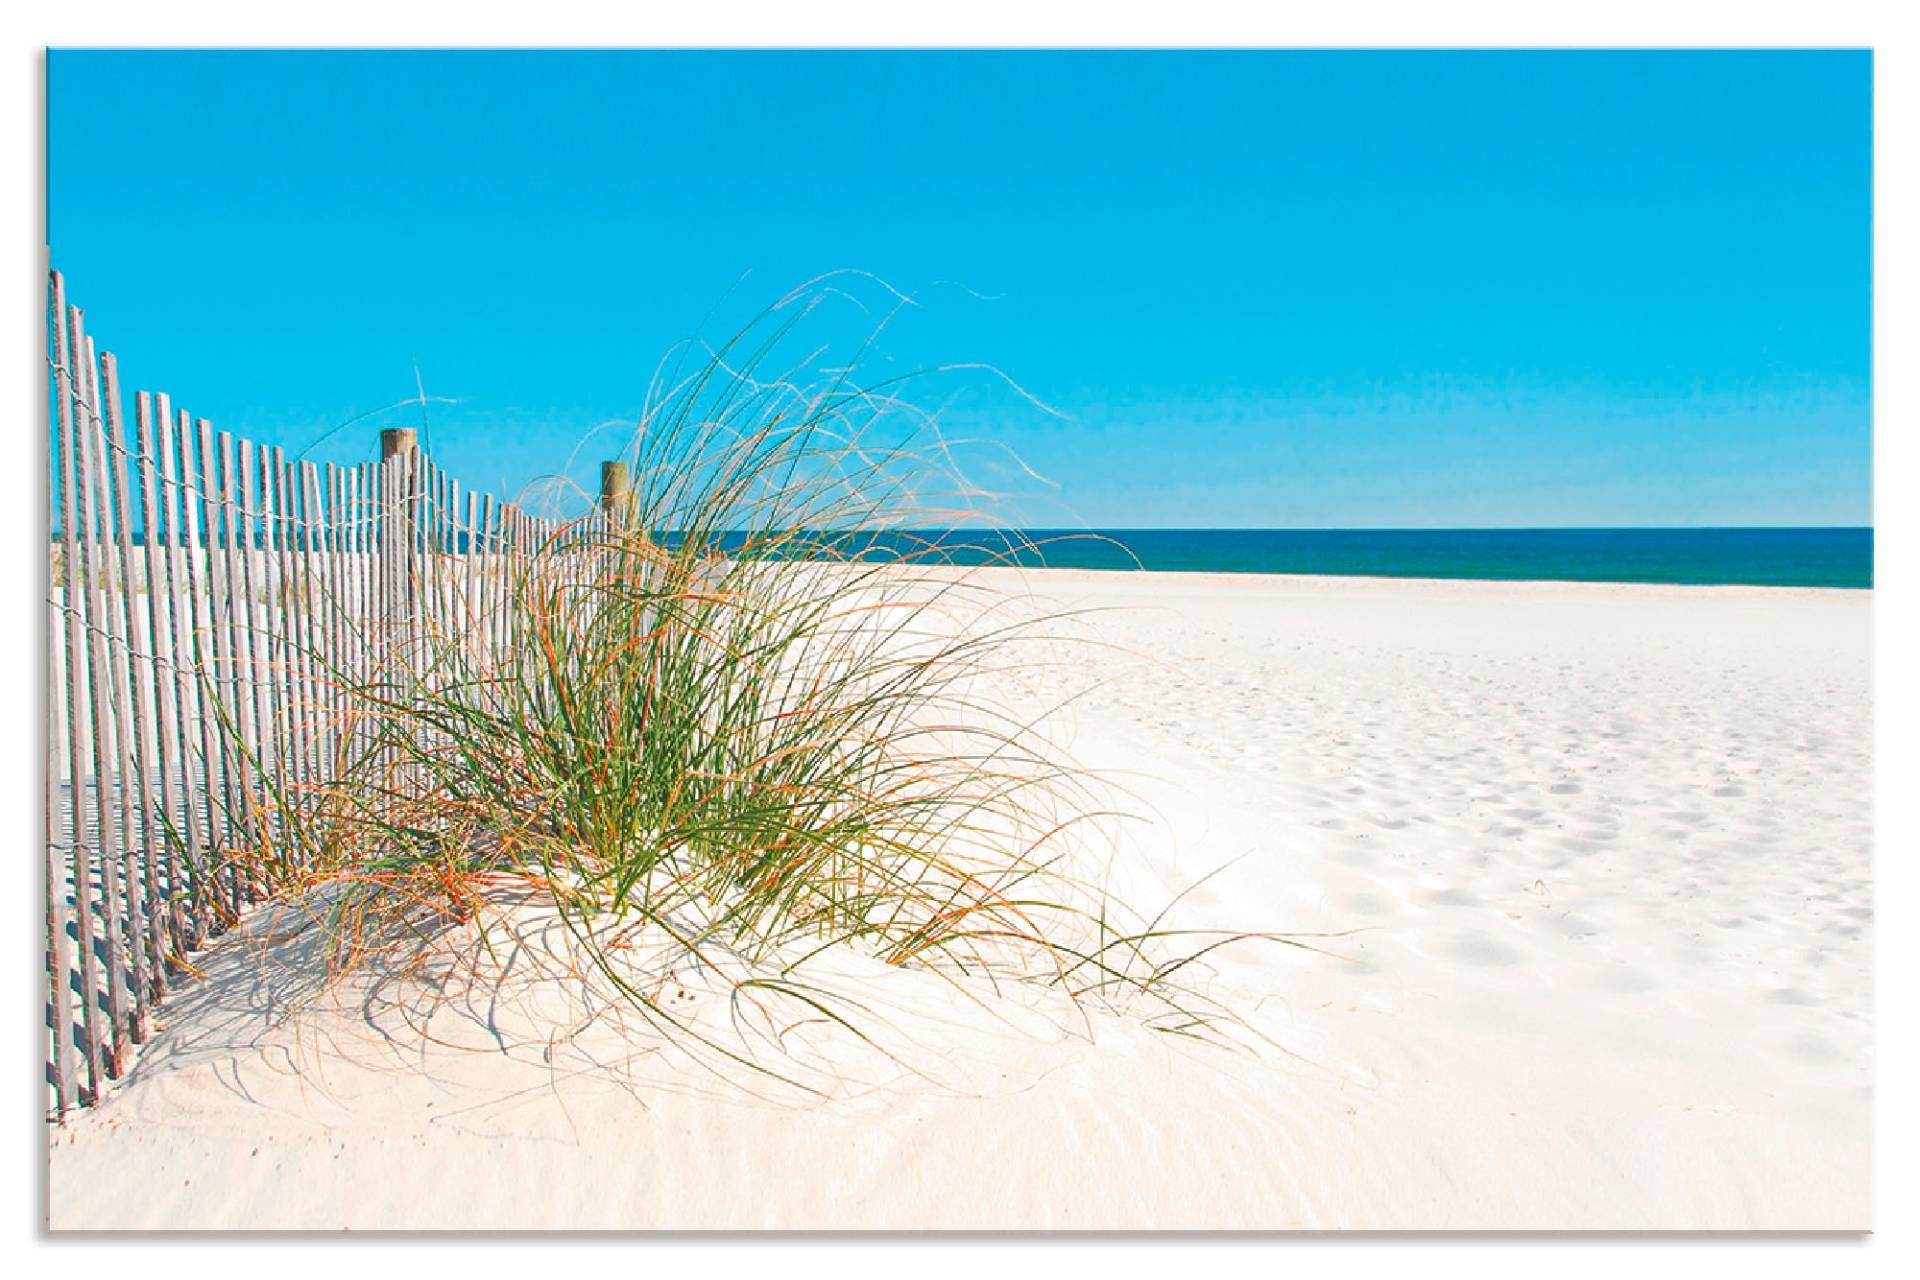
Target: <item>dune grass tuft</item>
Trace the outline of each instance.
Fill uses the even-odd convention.
[[[1008,697],[1051,617],[966,564],[1033,552],[999,530],[976,545],[907,531],[969,518],[929,497],[969,492],[928,418],[903,401],[899,384],[860,387],[843,371],[810,386],[757,376],[775,344],[748,334],[655,399],[625,453],[634,483],[627,507],[563,523],[513,565],[497,616],[469,601],[410,621],[407,658],[360,677],[337,669],[358,729],[315,788],[269,787],[268,841],[253,859],[288,896],[323,886],[336,973],[398,949],[431,949],[451,926],[485,928],[501,902],[534,900],[563,919],[594,979],[701,1061],[790,1078],[785,1066],[687,1018],[661,996],[654,975],[691,969],[716,977],[743,1018],[775,1028],[800,1017],[873,1044],[858,991],[815,976],[821,957],[848,953],[941,976],[982,999],[1024,983],[1084,1008],[1118,1009],[1172,1034],[1208,1038],[1235,1019],[1183,984],[1211,948],[1248,935],[1179,933],[1128,910],[1102,887],[1100,850],[1089,838],[1097,793]]]

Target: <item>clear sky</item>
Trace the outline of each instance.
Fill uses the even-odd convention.
[[[822,271],[870,271],[915,299],[883,332],[879,368],[990,364],[1058,412],[1049,415],[978,369],[931,383],[950,433],[1005,445],[1058,491],[1005,470],[1009,515],[1029,523],[1103,526],[1408,527],[1616,524],[1870,524],[1871,58],[1866,52],[1601,53],[177,53],[51,51],[48,62],[48,241],[93,334],[119,354],[127,385],[164,390],[220,427],[299,450],[347,419],[414,394],[416,364],[430,396],[431,449],[455,474],[502,493],[568,463],[584,483],[604,449],[573,450],[596,424],[637,414],[659,358],[688,334],[713,336]],[[331,436],[309,456],[356,461],[374,446],[373,422]],[[877,317],[845,305],[820,320],[856,337]],[[856,277],[849,289],[872,306],[890,295]]]

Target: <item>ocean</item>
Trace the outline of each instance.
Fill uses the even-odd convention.
[[[957,564],[1008,563],[1061,568],[1465,579],[1752,585],[1870,589],[1873,584],[1873,529],[1868,527],[1631,528],[1387,530],[1159,529],[896,530],[813,534],[799,545],[833,545],[837,554],[877,560],[928,552]],[[742,535],[726,535],[721,543],[737,545]]]
[[[1011,557],[1022,563],[1088,569],[1143,569],[1180,572],[1271,573],[1425,578],[1760,585],[1867,589],[1873,585],[1873,531],[1871,527],[1740,527],[1736,528],[1589,528],[1450,530],[1118,529],[1087,531],[1030,529],[1011,535],[969,530],[920,535],[940,542],[956,560],[975,563],[1004,556],[1021,539],[1038,545],[1038,551],[1014,550]]]

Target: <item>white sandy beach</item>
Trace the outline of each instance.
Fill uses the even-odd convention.
[[[527,1008],[455,1002],[419,1038],[354,1004],[285,1017],[284,979],[236,936],[198,958],[208,977],[171,998],[161,1032],[102,1106],[50,1130],[50,1225],[65,1228],[1862,1229],[1871,1226],[1871,592],[1044,571],[1027,577],[1061,605],[1112,608],[1089,624],[1116,647],[1047,678],[1040,699],[1095,684],[1057,724],[1084,764],[1122,774],[1146,817],[1126,827],[1114,878],[1149,906],[1219,869],[1180,904],[1182,925],[1349,934],[1326,944],[1337,956],[1250,942],[1214,954],[1202,980],[1284,1048],[1247,1054],[1205,1049],[1109,1017],[1069,1034],[1019,1002],[974,1004],[938,980],[848,960],[843,968],[942,1069],[820,1105],[749,1098],[653,1051],[633,1062],[605,1024],[557,1049]]]

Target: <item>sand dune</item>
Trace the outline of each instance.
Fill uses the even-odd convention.
[[[53,1227],[1086,1228],[1864,1228],[1870,1225],[1871,1004],[1870,593],[1770,589],[1429,582],[1045,571],[1027,579],[1059,604],[1103,610],[1085,623],[1112,646],[1036,677],[1035,706],[1081,691],[1054,729],[1081,759],[1128,786],[1141,818],[1114,827],[1116,883],[1148,906],[1207,877],[1176,909],[1185,925],[1341,934],[1326,955],[1254,942],[1216,953],[1201,980],[1279,1047],[1231,1054],[1152,1034],[1118,1016],[1081,1021],[1037,998],[973,1001],[938,980],[845,957],[837,975],[870,995],[905,1056],[850,1055],[830,1101],[746,1096],[542,976],[542,921],[525,916],[500,999],[399,978],[287,1012],[304,932],[262,916],[206,957],[207,977],[168,1006],[165,1028],[105,1105],[50,1133]],[[722,1028],[725,1001],[689,974],[670,995]]]

